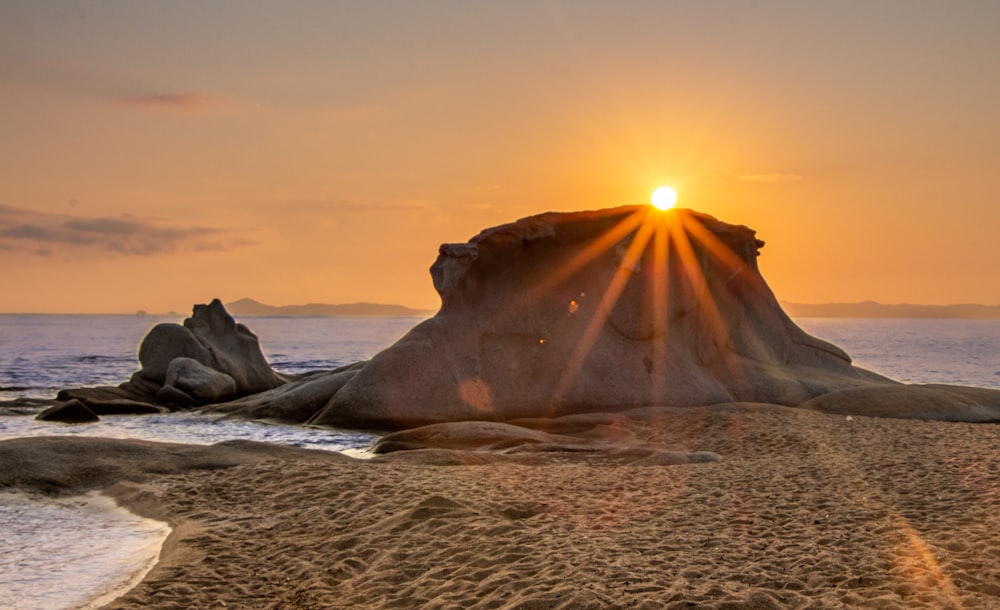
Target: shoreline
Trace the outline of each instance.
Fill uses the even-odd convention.
[[[171,530],[166,523],[139,515],[100,490],[93,490],[65,497],[56,497],[40,494],[33,490],[5,488],[0,495],[0,521],[6,522],[4,539],[0,547],[0,590],[4,591],[0,606],[7,608],[35,606],[44,607],[101,608],[136,586],[157,563],[161,549]]]
[[[104,607],[126,594],[144,580],[160,561],[164,549],[169,541],[176,533],[176,527],[172,525],[165,519],[152,516],[153,511],[140,510],[138,506],[122,501],[122,495],[112,492],[113,487],[102,489],[96,492],[114,503],[116,507],[144,520],[161,523],[169,529],[165,536],[157,536],[158,540],[155,544],[156,550],[153,555],[126,573],[125,577],[119,580],[105,591],[91,595],[85,603],[80,606],[81,610],[94,610]],[[146,546],[151,547],[154,543],[150,541]]]
[[[1000,428],[994,425],[846,417],[792,409],[759,407],[725,411],[708,408],[646,420],[623,420],[612,427],[650,444],[687,451],[713,451],[723,456],[720,462],[663,466],[640,465],[589,452],[510,454],[477,451],[419,450],[380,456],[368,461],[239,443],[205,448],[178,446],[141,448],[146,454],[99,486],[132,511],[166,519],[174,528],[156,564],[141,582],[106,608],[211,606],[248,607],[599,608],[876,606],[888,608],[990,607],[1000,601]],[[37,474],[52,475],[50,450],[29,439],[27,447],[39,456]],[[56,479],[80,483],[73,473],[56,468]]]

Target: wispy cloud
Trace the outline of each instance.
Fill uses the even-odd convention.
[[[797,181],[801,180],[804,178],[801,174],[791,173],[772,172],[770,173],[744,174],[737,177],[743,181],[769,183]]]
[[[156,109],[186,111],[196,111],[205,110],[218,105],[218,99],[204,94],[185,92],[183,93],[154,93],[120,98],[120,102],[129,107],[140,109]]]
[[[0,250],[17,250],[40,256],[51,256],[57,248],[64,247],[133,256],[146,256],[179,251],[219,251],[248,246],[253,243],[236,235],[233,231],[215,227],[191,226],[173,226],[160,220],[130,217],[82,217],[38,212],[0,205]]]
[[[219,109],[232,105],[232,100],[225,96],[190,90],[177,90],[177,86],[167,86],[130,75],[99,70],[70,62],[57,62],[23,58],[11,59],[0,56],[0,75],[6,81],[57,94],[87,98],[139,110],[199,111]]]

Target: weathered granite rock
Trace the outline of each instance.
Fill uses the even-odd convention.
[[[165,385],[170,364],[176,358],[193,359],[208,368],[229,375],[235,382],[235,395],[242,396],[265,391],[282,385],[285,381],[268,364],[259,346],[258,338],[246,326],[235,322],[219,300],[215,299],[208,305],[195,305],[192,316],[184,320],[183,326],[166,323],[155,326],[144,339],[139,350],[141,369],[137,374],[141,378]]]
[[[0,441],[0,491],[18,490],[33,491],[55,496],[76,495],[93,489],[106,488],[117,483],[140,483],[169,474],[212,471],[268,460],[307,460],[316,462],[318,468],[333,462],[342,462],[352,459],[334,452],[303,449],[268,443],[245,441],[226,441],[212,445],[189,445],[138,440],[68,436],[13,438]],[[148,492],[145,488],[138,488],[137,493]]]
[[[541,444],[583,448],[590,445],[584,441],[570,436],[557,435],[508,424],[494,422],[472,421],[433,424],[393,433],[382,437],[372,449],[377,455],[396,451],[428,448],[445,449],[507,449],[528,444]]]
[[[165,385],[169,365],[176,358],[190,359],[206,365],[212,362],[212,355],[208,348],[187,327],[185,319],[185,326],[174,323],[160,323],[151,328],[140,344],[138,355],[141,369],[135,374],[142,379],[151,381],[159,385]],[[194,316],[206,310],[198,308],[205,307],[197,305],[194,308]]]
[[[36,420],[58,422],[75,424],[96,422],[100,420],[99,416],[89,408],[80,400],[73,399],[66,402],[54,405],[44,410],[36,416]]]
[[[156,394],[155,400],[157,405],[161,405],[175,409],[190,409],[201,405],[194,397],[181,390],[171,385],[165,385],[160,388]]]
[[[124,399],[113,399],[111,400],[101,401],[83,400],[84,404],[99,416],[108,415],[132,415],[155,414],[163,413],[167,411],[165,408],[144,402]]]
[[[982,388],[929,384],[925,385],[893,385],[846,389],[822,395],[803,403],[800,407],[827,413],[846,415],[933,420],[939,421],[1000,422],[1000,392]]]
[[[356,375],[365,362],[359,362],[330,371],[319,371],[307,374],[300,378],[275,389],[219,404],[211,404],[199,409],[204,412],[215,413],[223,413],[233,418],[266,420],[285,424],[303,424],[325,406],[331,397]]]
[[[174,408],[188,408],[254,394],[275,388],[285,383],[286,379],[271,368],[263,355],[256,335],[229,315],[220,301],[216,299],[207,305],[194,305],[192,316],[184,320],[183,324],[163,323],[156,325],[147,333],[139,347],[140,369],[126,382],[114,387],[77,388],[60,391],[56,399],[63,401],[77,399],[88,402],[131,401],[162,405]]]
[[[444,244],[430,272],[442,300],[441,311],[368,362],[312,420],[312,424],[389,429],[412,427],[439,422],[476,420],[497,421],[599,411],[618,411],[646,405],[684,406],[743,401],[796,405],[833,391],[895,382],[853,366],[845,352],[804,332],[785,315],[757,268],[758,249],[763,246],[752,230],[688,210],[661,213],[646,205],[590,212],[542,214],[484,231],[465,244]]]
[[[201,404],[219,402],[231,397],[236,394],[236,384],[234,379],[227,374],[215,370],[194,359],[185,357],[176,357],[170,361],[167,370],[164,385],[173,387],[186,393]]]
[[[555,434],[504,423],[475,421],[433,424],[392,433],[381,438],[372,450],[376,454],[389,454],[401,451],[430,450],[465,451],[502,451],[508,454],[557,452],[587,454],[607,460],[638,466],[660,466],[719,461],[722,456],[708,451],[692,452],[673,450],[647,445],[630,443],[619,437],[609,437],[602,433],[595,434],[577,433],[570,435]]]

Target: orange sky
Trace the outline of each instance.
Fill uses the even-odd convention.
[[[0,266],[3,272],[0,312],[77,312],[188,311],[193,303],[252,297],[271,304],[373,301],[429,308],[439,305],[427,272],[441,242],[463,242],[483,228],[542,211],[591,209],[646,201],[657,184],[674,184],[683,206],[754,228],[765,242],[761,270],[781,300],[801,302],[999,303],[1000,207],[1000,3],[988,1],[684,2],[219,2],[33,1],[0,3]]]

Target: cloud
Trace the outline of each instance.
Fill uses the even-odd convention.
[[[802,180],[804,177],[801,175],[793,173],[787,173],[774,172],[770,173],[744,174],[737,177],[741,180],[753,182],[768,183],[785,182]]]
[[[65,227],[69,229],[86,233],[91,233],[125,235],[134,233],[142,228],[140,224],[131,221],[109,218],[97,218],[93,219],[89,219],[69,220],[64,223]]]
[[[216,99],[203,94],[187,92],[183,93],[154,93],[120,98],[120,102],[127,106],[140,109],[158,109],[188,111],[204,110],[216,105]]]
[[[6,81],[62,96],[66,95],[92,99],[142,110],[198,111],[215,109],[230,104],[227,97],[194,91],[176,91],[145,79],[83,65],[70,61],[55,61],[26,58],[9,58],[0,56],[0,73]]]
[[[125,217],[96,217],[92,218],[43,213],[3,206],[0,211],[0,249],[25,251],[35,255],[46,256],[53,254],[53,248],[60,246],[134,256],[145,256],[182,251],[221,251],[253,245],[250,241],[233,235],[233,231],[215,227],[193,226],[171,226],[160,220]]]

